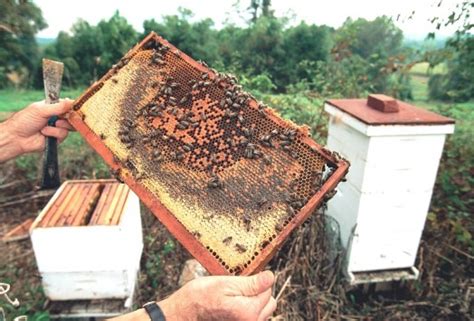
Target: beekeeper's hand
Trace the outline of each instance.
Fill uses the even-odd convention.
[[[43,101],[32,103],[27,107],[15,113],[5,121],[0,124],[0,163],[26,153],[44,150],[46,136],[58,138],[58,142],[62,142],[68,135],[68,131],[72,129],[71,125],[60,117],[72,108],[72,100],[66,99],[54,104],[47,104]],[[53,116],[60,116],[56,123],[56,127],[47,126],[48,119]]]
[[[204,277],[193,280],[184,286],[168,298],[158,303],[165,315],[167,321],[180,320],[233,320],[252,321],[256,320],[260,321],[267,320],[272,314],[276,308],[276,302],[271,293],[271,288],[274,282],[274,275],[269,270],[256,275],[247,277],[229,276],[220,276]]]
[[[274,282],[274,276],[272,272],[266,271],[253,276],[216,276],[204,277],[192,280],[166,299],[158,303],[167,321],[185,321],[203,320],[218,321],[263,321],[268,319],[276,308],[276,302],[271,293],[271,288]],[[114,321],[142,320],[149,321],[149,316],[143,308],[133,312],[114,319]]]

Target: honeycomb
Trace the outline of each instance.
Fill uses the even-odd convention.
[[[232,75],[219,73],[202,62],[196,62],[153,32],[133,49],[98,82],[89,88],[74,104],[74,110],[69,116],[70,122],[103,157],[110,165],[115,176],[129,185],[153,212],[200,262],[213,274],[249,274],[263,267],[291,231],[323,201],[334,194],[332,190],[348,169],[347,163],[323,149],[309,138],[308,130],[282,119],[271,109],[244,91]]]

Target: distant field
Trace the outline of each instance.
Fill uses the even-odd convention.
[[[447,67],[445,63],[443,63],[439,64],[433,68],[434,69],[429,70],[429,65],[426,61],[421,63],[416,64],[411,68],[410,73],[413,75],[417,75],[426,76],[430,74],[445,74],[447,71]]]
[[[0,113],[7,113],[16,111],[23,108],[32,102],[39,101],[44,99],[44,92],[40,90],[26,90],[4,89],[0,91]],[[83,91],[83,89],[76,89],[74,90],[65,90],[61,93],[61,97],[67,97],[73,99],[79,96]]]

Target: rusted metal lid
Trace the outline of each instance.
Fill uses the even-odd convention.
[[[452,119],[412,105],[385,95],[378,94],[368,95],[368,99],[334,99],[325,101],[330,105],[343,111],[363,122],[369,125],[432,125],[453,124],[456,122]]]

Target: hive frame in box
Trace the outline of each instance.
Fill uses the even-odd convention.
[[[326,162],[333,164],[335,169],[321,187],[309,200],[274,239],[258,253],[254,260],[238,274],[243,275],[248,275],[262,269],[294,229],[305,221],[318,207],[324,200],[324,196],[336,187],[337,183],[344,177],[348,170],[349,164],[344,160],[335,156],[330,152],[316,143],[310,138],[306,136],[301,141],[320,154]],[[181,222],[143,185],[130,175],[120,177],[139,197],[152,212],[196,259],[212,274],[217,275],[231,274],[196,238],[192,233],[187,230]],[[73,111],[68,115],[68,119],[72,125],[85,139],[105,161],[110,167],[112,171],[118,171],[121,167],[116,161],[114,155],[98,135],[86,125],[79,112]],[[151,40],[155,40],[167,46],[173,51],[178,51],[174,46],[154,33],[153,32],[126,54],[123,59],[130,59],[146,44]],[[76,100],[75,105],[88,98],[101,88],[101,84],[113,76],[115,72],[113,68]],[[181,52],[180,57],[186,62],[201,72],[208,72],[209,69]],[[283,127],[289,125],[272,113],[268,113],[268,118]],[[248,104],[256,108],[257,102],[253,100]]]
[[[42,278],[43,286],[46,296],[53,301],[76,300],[91,300],[117,298],[124,299],[124,307],[130,307],[133,299],[143,244],[139,199],[133,192],[128,193],[123,207],[117,209],[122,213],[118,225],[49,226],[45,227],[39,226],[45,215],[60,198],[65,189],[69,184],[112,183],[117,181],[108,179],[104,180],[73,180],[64,182],[34,221],[30,229],[30,236],[38,268]],[[124,256],[124,252],[129,255]]]

